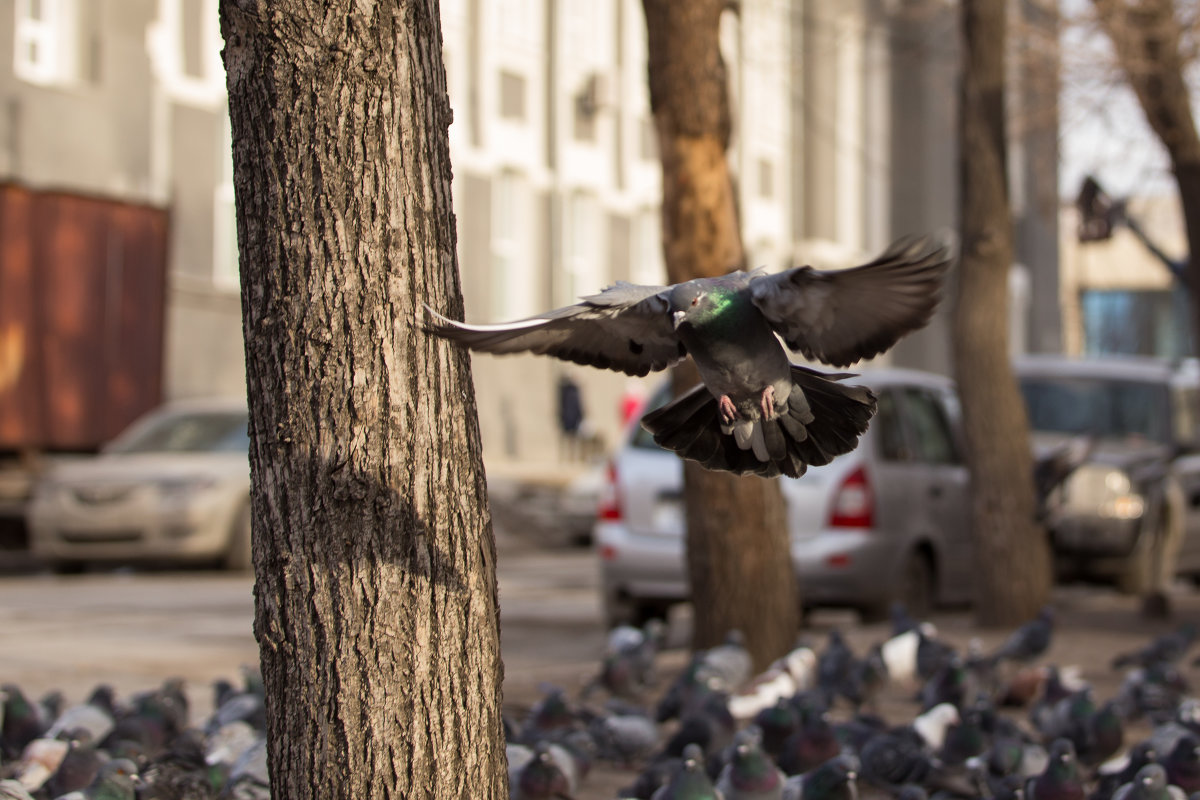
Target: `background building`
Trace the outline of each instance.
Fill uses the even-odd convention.
[[[1064,351],[1075,355],[1147,355],[1178,358],[1192,353],[1187,292],[1180,281],[1173,276],[1167,266],[1125,224],[1117,224],[1107,240],[1079,242],[1079,211],[1073,204],[1062,208],[1060,289],[1057,294],[1061,306],[1064,334]],[[1188,250],[1179,200],[1173,194],[1129,198],[1127,215],[1137,221],[1152,244],[1181,266],[1186,263]]]
[[[230,147],[216,0],[0,0],[0,20],[13,21],[9,36],[0,35],[0,185],[42,203],[38,224],[27,227],[8,205],[0,205],[0,314],[0,401],[0,449],[95,447],[140,410],[169,398],[244,392]],[[647,89],[645,27],[639,0],[442,0],[444,53],[454,119],[450,132],[460,264],[468,318],[476,322],[510,319],[562,304],[619,280],[663,282],[658,206],[661,175]],[[748,261],[777,269],[804,262],[831,269],[860,262],[901,234],[956,226],[957,11],[941,3],[910,4],[918,13],[873,0],[746,0],[722,22],[722,41],[733,88],[735,133],[731,152]],[[590,432],[610,444],[620,432],[622,398],[649,385],[536,357],[475,357],[474,362],[486,459],[490,468],[558,462],[556,402],[559,379],[568,374],[580,384]],[[1014,199],[1019,217],[1055,229],[1058,211],[1030,202],[1055,172],[1031,167],[1047,148],[1026,131],[1018,131]],[[907,339],[892,355],[895,362],[947,372],[950,364],[944,312],[929,329]],[[1057,283],[1057,236],[1025,236],[1022,255],[1034,284]],[[57,443],[29,422],[41,403],[65,419],[93,416],[85,435]],[[1056,303],[1051,313],[1032,316],[1020,305],[1016,326],[1037,329],[1018,338],[1042,349],[1057,339]],[[28,227],[37,234],[24,252],[11,244],[7,231]]]

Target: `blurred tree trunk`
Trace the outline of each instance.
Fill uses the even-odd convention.
[[[271,794],[278,798],[506,798],[494,539],[486,501],[474,396],[467,355],[421,332],[422,301],[455,316],[461,315],[447,132],[450,121],[437,0],[271,0],[220,0],[232,128],[250,420],[257,640],[266,690]]]
[[[666,266],[671,283],[722,274],[743,266],[744,259],[732,182],[726,155],[732,127],[725,67],[718,46],[719,22],[726,0],[643,0],[648,32],[650,96],[663,166],[663,235]],[[708,471],[693,462],[685,461],[685,505],[688,519],[687,558],[695,616],[694,648],[718,644],[728,630],[741,629],[757,665],[762,666],[792,648],[799,625],[799,603],[782,499],[777,482]],[[676,388],[694,385],[698,377],[690,363],[675,376]]]
[[[1044,531],[1035,522],[1032,457],[1026,413],[1010,364],[1008,321],[1008,278],[1013,256],[1013,228],[1008,195],[1005,108],[1006,0],[976,0],[962,4],[964,47],[960,119],[960,167],[962,251],[953,321],[955,372],[962,404],[965,439],[973,489],[972,515],[976,569],[976,616],[981,625],[1011,626],[1031,618],[1048,599],[1052,581],[1051,555]]]
[[[1168,153],[1178,186],[1190,254],[1200,252],[1200,135],[1197,131],[1185,72],[1195,55],[1185,55],[1181,46],[1185,29],[1172,0],[1140,0],[1137,4],[1113,0],[1093,0],[1102,26],[1114,44],[1118,63],[1134,91],[1150,126]],[[1189,257],[1185,271],[1189,292],[1193,349],[1200,352],[1200,260]]]

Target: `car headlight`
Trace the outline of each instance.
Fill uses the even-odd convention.
[[[1091,514],[1114,519],[1139,519],[1144,512],[1145,502],[1143,496],[1134,489],[1132,480],[1124,471],[1107,465],[1083,465],[1069,477],[1064,488],[1066,503],[1069,510],[1076,513]]]

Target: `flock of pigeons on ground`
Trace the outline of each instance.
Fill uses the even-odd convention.
[[[182,680],[169,679],[159,688],[119,701],[110,685],[98,685],[84,703],[68,706],[56,691],[39,700],[30,699],[12,683],[0,688],[0,800],[269,800],[262,681],[255,670],[245,669],[241,688],[221,679],[214,684],[214,711],[202,724],[193,726]]]
[[[603,761],[629,772],[630,784],[617,796],[650,800],[846,800],[860,796],[1053,800],[1168,800],[1200,797],[1200,700],[1190,696],[1180,667],[1197,638],[1197,627],[1187,623],[1112,661],[1125,677],[1114,697],[1101,701],[1074,669],[1039,663],[1051,643],[1055,619],[1049,608],[1021,627],[992,653],[973,646],[963,653],[900,609],[894,610],[891,636],[863,653],[855,653],[837,629],[820,648],[801,644],[761,674],[752,675],[751,660],[736,631],[722,645],[696,653],[671,681],[659,681],[655,667],[666,630],[661,622],[612,630],[599,672],[575,699],[551,687],[520,722],[505,716],[511,795],[514,800],[550,800],[575,797],[591,765]],[[0,688],[0,800],[265,800],[269,798],[261,679],[248,669],[240,688],[219,680],[214,687],[214,712],[194,726],[181,680],[119,701],[111,687],[101,685],[81,704],[68,706],[57,692],[33,701],[11,683]],[[881,716],[881,692],[895,699],[897,687],[911,702],[911,720],[899,725]]]
[[[1200,797],[1200,700],[1190,696],[1179,667],[1197,637],[1197,626],[1185,624],[1112,661],[1125,675],[1114,697],[1101,700],[1076,669],[1039,663],[1053,639],[1054,615],[1049,608],[1013,632],[993,653],[974,645],[962,653],[897,607],[890,638],[860,654],[834,629],[822,647],[799,646],[760,675],[751,675],[751,660],[736,631],[722,645],[697,653],[666,687],[657,686],[653,667],[665,632],[659,623],[613,629],[599,675],[572,701],[563,690],[549,687],[522,722],[507,721],[511,795],[514,800],[547,800],[573,797],[591,765],[601,760],[629,767],[632,781],[617,797],[650,800],[848,800],[859,797],[1061,800],[1162,800]],[[912,697],[912,711],[904,725],[886,722],[880,712],[880,693]]]

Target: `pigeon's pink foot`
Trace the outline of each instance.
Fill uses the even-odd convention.
[[[768,420],[774,419],[776,415],[775,405],[774,401],[775,393],[772,385],[768,385],[763,391],[761,395],[761,408],[763,415],[763,419]]]
[[[738,413],[734,404],[728,395],[722,395],[718,400],[719,411],[722,419],[725,424],[732,424],[738,417]]]

